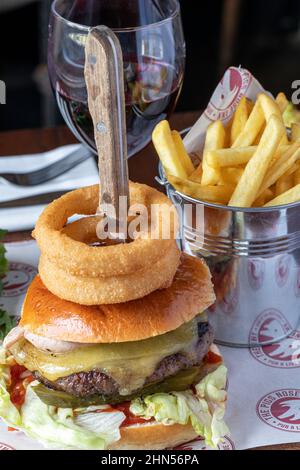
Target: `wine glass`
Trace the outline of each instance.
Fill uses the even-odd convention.
[[[180,6],[177,0],[55,0],[52,5],[49,29],[48,67],[51,82],[59,108],[67,124],[76,137],[96,153],[93,126],[87,103],[87,92],[84,77],[85,47],[86,38],[91,27],[104,24],[112,29],[119,39],[123,53],[128,156],[135,154],[149,143],[153,129],[158,122],[169,117],[175,106],[180,93],[183,80],[185,63],[185,45],[181,21]]]

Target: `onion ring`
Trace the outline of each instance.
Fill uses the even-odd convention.
[[[161,211],[155,222],[159,239],[151,239],[151,233],[145,234],[144,238],[138,238],[129,243],[99,247],[89,246],[75,236],[68,236],[68,230],[65,226],[69,218],[75,214],[92,215],[96,214],[99,197],[99,186],[95,185],[72,191],[49,204],[38,219],[33,235],[39,246],[44,258],[46,257],[51,264],[55,264],[59,268],[75,276],[96,277],[94,278],[134,274],[139,271],[144,271],[158,263],[162,253],[168,252],[175,243],[175,236],[178,226],[177,216],[172,219],[169,239],[163,239],[162,235],[166,218],[170,219],[170,211],[172,204],[166,196],[153,188],[145,185],[130,182],[130,198],[131,204],[144,204],[150,213],[152,204],[158,205]]]
[[[55,295],[63,299],[84,305],[89,305],[112,304],[130,301],[143,297],[158,289],[169,287],[172,281],[180,260],[180,253],[176,245],[175,240],[174,243],[161,255],[160,259],[149,268],[124,275],[119,276],[97,277],[90,277],[74,276],[68,271],[60,268],[43,254],[41,255],[39,265],[39,273],[42,280],[46,287]]]

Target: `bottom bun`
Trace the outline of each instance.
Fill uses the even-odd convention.
[[[178,424],[166,425],[153,421],[121,428],[121,439],[115,442],[108,447],[108,450],[156,450],[171,449],[199,437],[195,432],[191,424],[183,425]],[[217,363],[205,364],[201,372],[201,378],[214,371],[221,365],[223,361]],[[215,344],[211,344],[210,350],[221,357],[221,353]]]
[[[173,448],[179,445],[190,441],[198,437],[193,428],[190,424],[186,425],[175,424],[171,425],[166,425],[155,422],[149,422],[151,423],[121,428],[121,438],[119,441],[115,442],[109,446],[108,450],[161,450],[169,448]]]

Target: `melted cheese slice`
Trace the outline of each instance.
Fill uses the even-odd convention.
[[[195,346],[198,340],[198,326],[199,316],[195,319],[168,333],[140,341],[133,342],[87,345],[65,353],[49,353],[39,350],[25,339],[22,339],[9,348],[18,364],[25,366],[29,371],[37,371],[44,377],[51,381],[76,373],[89,371],[93,369],[99,369],[114,379],[119,385],[119,394],[127,395],[143,386],[146,378],[153,373],[161,360],[167,356],[181,352],[188,354]]]

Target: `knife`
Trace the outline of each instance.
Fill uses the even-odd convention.
[[[72,189],[69,190],[52,192],[25,197],[12,200],[3,202],[0,202],[0,209],[12,208],[29,206],[34,205],[46,204],[51,202],[55,199],[59,197],[72,190]]]

